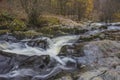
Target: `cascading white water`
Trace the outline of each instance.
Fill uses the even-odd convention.
[[[25,43],[17,42],[19,43],[12,43],[4,42],[0,43],[0,47],[2,51],[12,53],[23,55],[31,56],[38,55],[36,56],[47,55],[51,55],[49,56],[55,59],[62,64],[66,65],[65,64],[62,60],[61,62],[61,60],[57,55],[59,54],[60,50],[62,47],[62,46],[66,45],[70,45],[76,41],[77,39],[78,41],[79,35],[74,35],[72,36],[65,36],[54,38],[50,40],[49,38],[46,38],[49,44],[49,48],[48,48],[45,50],[38,47],[32,47],[28,45]],[[40,39],[42,38],[38,38],[36,39]],[[26,41],[24,40],[23,40],[21,41]],[[69,59],[68,59],[66,60],[71,60]]]
[[[47,39],[47,41],[49,44],[49,48],[45,49],[40,48],[39,46],[37,47],[33,47],[29,46],[26,42],[25,44],[24,41],[27,42],[32,39],[28,39],[20,41],[16,43],[3,41],[0,41],[0,50],[5,51],[3,52],[8,52],[10,54],[16,54],[30,56],[35,56],[33,55],[39,56],[44,55],[48,55],[52,58],[53,58],[58,62],[54,68],[53,66],[53,68],[49,73],[41,75],[38,74],[39,72],[33,70],[28,68],[29,69],[16,69],[5,74],[0,74],[0,77],[11,78],[18,76],[23,76],[21,77],[30,76],[35,76],[32,78],[37,78],[44,79],[49,77],[54,74],[55,74],[60,71],[63,70],[73,70],[75,66],[76,68],[76,65],[74,65],[74,67],[69,67],[65,64],[69,61],[73,62],[73,63],[77,62],[73,59],[68,57],[61,58],[58,56],[57,56],[60,52],[61,48],[65,45],[70,45],[72,44],[79,39],[79,35],[75,35],[71,36],[63,36],[51,39],[46,37],[43,38]],[[41,40],[41,38],[37,38],[31,41],[37,40]]]

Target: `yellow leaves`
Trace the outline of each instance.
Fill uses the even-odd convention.
[[[93,0],[76,0],[79,7],[79,9],[82,9],[79,11],[82,11],[84,15],[84,17],[88,18],[93,10],[94,4]]]
[[[86,16],[90,16],[89,15],[92,11],[94,6],[93,5],[93,0],[87,0],[86,12]]]
[[[70,1],[65,4],[69,7],[72,7],[73,6],[73,2],[72,4]]]
[[[115,17],[115,22],[120,21],[120,12],[115,12],[117,13],[113,14],[114,19]]]
[[[51,0],[51,4],[56,6],[57,4],[57,0]]]
[[[64,15],[65,14],[69,14],[67,15],[71,14],[70,15],[72,14],[80,16],[78,17],[80,18],[84,17],[82,18],[88,18],[90,15],[93,9],[94,4],[93,6],[94,3],[93,0],[51,0],[51,3],[52,7],[56,12],[57,13]]]

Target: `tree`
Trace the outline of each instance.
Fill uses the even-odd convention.
[[[41,13],[42,9],[43,11],[44,4],[44,0],[20,0],[21,5],[27,14],[28,18],[28,20],[29,24],[36,25],[40,24],[39,23],[39,17]]]
[[[75,13],[78,15],[78,20],[81,20],[83,18],[89,18],[90,15],[93,9],[93,0],[75,0],[74,5],[74,9],[76,9]]]
[[[95,0],[95,4],[94,2],[96,8],[95,9],[98,13],[96,14],[101,14],[97,16],[99,16],[99,20],[105,22],[110,22],[114,21],[115,17],[115,15],[116,15],[120,14],[120,4],[119,6],[120,0]]]

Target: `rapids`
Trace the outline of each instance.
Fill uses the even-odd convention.
[[[30,57],[39,56],[49,55],[51,59],[51,60],[55,60],[58,63],[56,64],[55,62],[55,66],[51,68],[46,69],[44,72],[40,75],[38,74],[41,72],[35,71],[32,69],[26,68],[28,69],[23,68],[21,69],[17,68],[20,66],[17,64],[16,63],[12,71],[7,72],[9,73],[1,74],[0,77],[9,78],[7,79],[12,78],[18,76],[24,77],[27,76],[34,76],[35,80],[37,79],[35,78],[44,79],[49,78],[51,75],[56,74],[62,70],[70,71],[71,70],[75,69],[76,65],[76,61],[73,59],[69,57],[61,57],[57,55],[60,53],[61,48],[65,45],[71,45],[76,42],[79,38],[79,35],[72,35],[70,36],[64,36],[58,37],[51,39],[47,37],[41,37],[33,39],[29,39],[19,40],[15,42],[13,41],[5,41],[1,40],[0,43],[0,50],[9,54],[18,55],[22,55]],[[36,47],[30,46],[28,44],[29,41],[33,41],[34,43],[32,44],[37,43],[35,42],[40,40],[46,40],[47,42],[47,44],[48,48],[46,49],[42,48],[39,46],[34,46]],[[67,63],[69,62],[73,63],[73,64],[72,68],[71,66],[67,66]],[[47,73],[45,74],[43,74],[43,73]]]
[[[80,38],[78,37],[80,36],[75,35],[73,36],[64,36],[51,39],[45,37],[43,38],[47,39],[48,44],[49,48],[45,50],[40,48],[39,46],[37,47],[32,47],[28,45],[27,46],[27,42],[25,43],[20,43],[23,41],[29,41],[27,40],[23,40],[19,42],[16,43],[12,42],[14,43],[5,42],[1,42],[0,45],[2,51],[12,53],[23,55],[32,56],[37,55],[38,56],[45,55],[49,55],[53,58],[54,58],[58,61],[65,65],[61,60],[60,62],[60,59],[56,56],[59,54],[60,50],[62,47],[62,46],[67,45],[72,45],[72,43],[73,43]],[[41,39],[40,40],[42,39],[39,38],[35,38],[37,39],[33,39],[33,41]]]

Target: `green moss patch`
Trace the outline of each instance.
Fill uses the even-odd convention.
[[[27,28],[26,24],[22,21],[17,19],[14,19],[9,25],[9,29],[12,31],[23,31]]]
[[[0,35],[4,34],[9,33],[9,30],[0,30]]]
[[[40,19],[40,23],[48,26],[55,25],[61,24],[60,23],[60,22],[58,18],[52,17],[42,17],[42,19]]]

